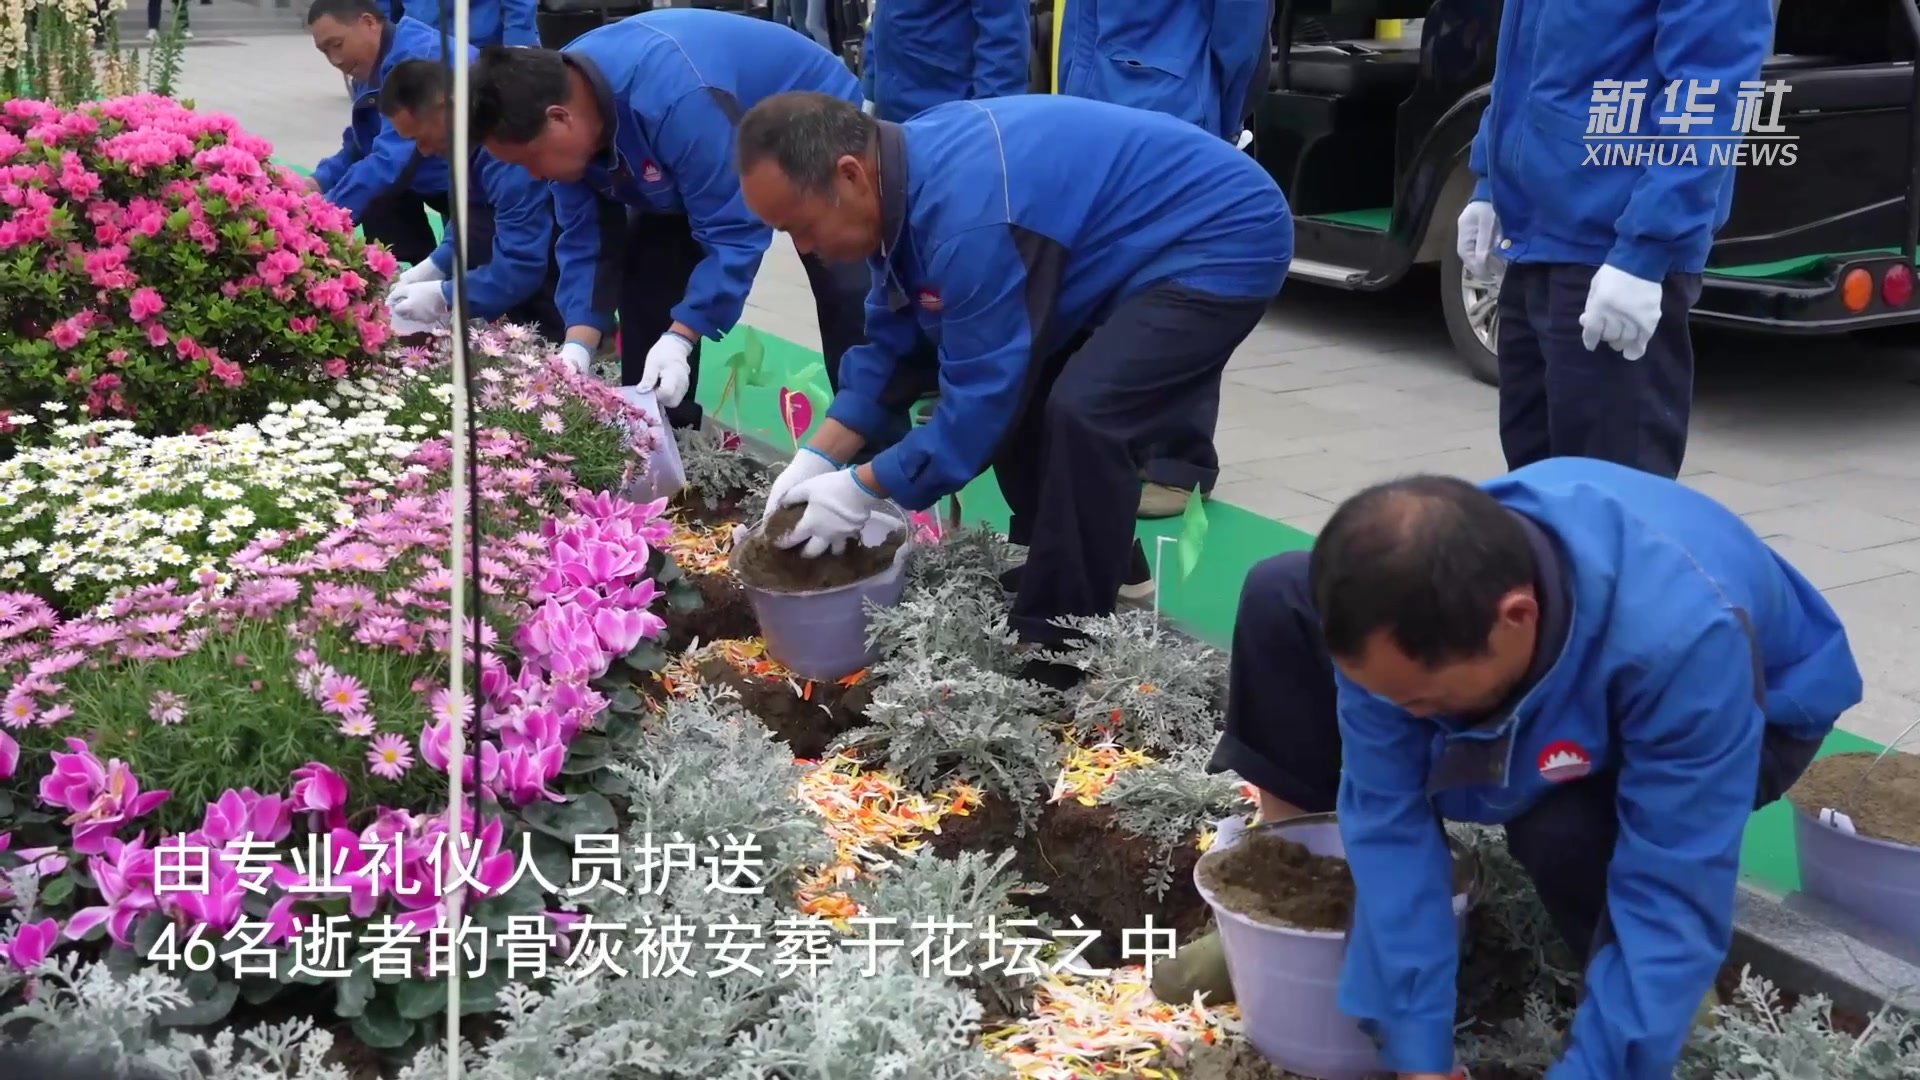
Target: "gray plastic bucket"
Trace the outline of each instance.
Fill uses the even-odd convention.
[[[1317,814],[1253,827],[1212,849],[1194,868],[1195,885],[1212,910],[1223,944],[1231,983],[1248,1040],[1261,1055],[1284,1070],[1317,1080],[1364,1080],[1386,1074],[1376,1044],[1337,1005],[1337,988],[1346,953],[1345,931],[1296,929],[1261,923],[1224,908],[1201,882],[1199,869],[1215,851],[1225,851],[1253,832],[1277,833],[1319,855],[1345,857],[1335,815]],[[1453,897],[1456,931],[1464,936],[1470,889]],[[1456,859],[1465,855],[1456,845],[1449,846]]]
[[[1794,806],[1797,857],[1802,891],[1868,924],[1886,930],[1903,942],[1920,942],[1920,848],[1858,835],[1824,823]]]
[[[892,533],[903,532],[906,538],[888,569],[866,580],[831,589],[794,593],[772,592],[740,580],[760,625],[768,656],[802,678],[823,682],[839,680],[862,670],[876,660],[878,650],[867,646],[867,601],[885,609],[898,603],[906,590],[906,564],[914,549],[908,515],[890,503],[873,514],[862,531],[861,542],[871,547],[880,546]],[[735,530],[734,551],[748,537],[759,534],[762,524]]]

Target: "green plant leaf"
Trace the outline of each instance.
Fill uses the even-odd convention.
[[[399,1016],[409,1020],[422,1020],[444,1014],[447,1003],[447,985],[444,979],[410,981],[399,984],[393,995],[394,1006]]]
[[[190,1004],[166,1011],[155,1018],[155,1023],[162,1028],[192,1028],[216,1024],[228,1016],[239,997],[238,983],[216,977],[211,971],[192,972],[183,982],[193,1000]]]
[[[352,966],[349,976],[344,979],[333,980],[335,987],[335,1014],[343,1018],[357,1018],[363,1014],[368,1004],[374,997],[377,989],[369,965],[356,963]]]
[[[594,791],[572,796],[570,801],[563,803],[540,802],[528,807],[523,813],[523,818],[528,827],[567,843],[570,851],[576,835],[610,834],[617,828],[617,819],[609,800]]]
[[[400,1016],[392,1003],[383,998],[377,998],[367,1004],[365,1011],[353,1020],[351,1028],[354,1035],[371,1048],[390,1050],[402,1046],[414,1035],[415,1023]]]
[[[667,590],[668,607],[671,612],[684,614],[702,610],[706,605],[705,598],[696,587],[689,584],[677,584]]]
[[[66,902],[74,892],[75,883],[72,878],[63,874],[49,881],[39,895],[41,902],[48,906],[57,906]]]
[[[626,666],[633,670],[641,672],[657,672],[665,669],[670,658],[663,648],[651,641],[642,641],[623,659]]]
[[[603,735],[583,734],[576,738],[569,750],[567,759],[561,771],[565,775],[585,775],[605,768],[612,757],[610,743]]]

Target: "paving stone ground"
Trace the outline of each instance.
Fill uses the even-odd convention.
[[[1841,726],[1874,741],[1889,742],[1920,717],[1920,448],[1920,349],[1849,339],[1769,339],[1700,332],[1695,420],[1683,479],[1739,512],[1827,595],[1843,617],[1867,678],[1867,700]],[[1451,355],[1431,275],[1386,294],[1365,297],[1293,282],[1231,364],[1216,441],[1225,468],[1216,496],[1308,531],[1317,530],[1339,500],[1366,484],[1413,471],[1439,471],[1479,481],[1505,471],[1495,428],[1496,391],[1469,380]],[[220,0],[194,10],[197,44],[187,51],[180,93],[206,108],[232,113],[289,159],[312,163],[337,147],[348,104],[341,80],[310,46],[293,11]],[[766,260],[745,321],[810,348],[819,346],[809,294],[793,250],[781,239]],[[1920,731],[1905,744],[1920,749]]]

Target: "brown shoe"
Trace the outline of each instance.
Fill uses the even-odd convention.
[[[1150,482],[1143,484],[1137,517],[1141,519],[1164,519],[1178,516],[1183,513],[1190,497],[1190,491]]]

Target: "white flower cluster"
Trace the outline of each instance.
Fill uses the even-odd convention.
[[[428,436],[433,414],[403,425],[391,414],[406,404],[394,386],[369,379],[344,389],[329,403],[276,404],[258,423],[196,435],[152,437],[135,434],[129,421],[68,421],[53,404],[42,411],[50,436],[0,464],[0,589],[42,584],[61,597],[110,598],[161,579],[210,579],[223,587],[232,577],[224,560],[250,543],[305,530],[316,536],[353,518],[342,497],[348,481],[392,482],[402,460]],[[12,423],[34,422],[32,415],[13,414]]]

